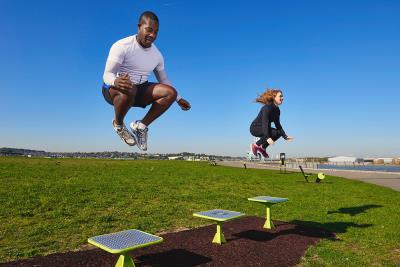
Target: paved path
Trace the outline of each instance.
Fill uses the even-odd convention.
[[[322,171],[326,174],[330,175],[335,176],[358,180],[378,185],[387,187],[400,192],[400,173],[386,172],[367,171],[349,170],[324,170],[306,169],[304,168],[305,171],[309,173],[317,173]],[[217,164],[227,166],[244,168],[245,163],[247,168],[268,169],[272,169],[279,170],[279,167],[269,165],[260,163],[241,161],[221,161]],[[287,171],[292,171],[301,172],[297,169],[288,168]]]

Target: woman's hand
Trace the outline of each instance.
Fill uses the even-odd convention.
[[[290,142],[294,140],[294,137],[288,136],[287,136],[286,140],[289,142]]]
[[[270,137],[269,139],[268,137],[267,142],[269,145],[273,145],[275,143]]]

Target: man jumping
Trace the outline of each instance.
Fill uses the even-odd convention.
[[[108,103],[114,106],[115,116],[112,122],[114,129],[124,142],[131,146],[137,145],[141,150],[147,151],[147,138],[148,126],[168,109],[175,100],[184,111],[191,109],[190,103],[178,95],[176,90],[168,79],[164,66],[164,60],[161,53],[153,43],[157,37],[159,26],[159,21],[157,16],[153,12],[147,11],[140,15],[137,34],[122,39],[114,43],[111,48],[107,60],[103,77],[104,83],[102,88],[103,96]],[[124,123],[124,118],[131,107],[139,107],[144,108],[151,103],[151,107],[143,119],[131,122],[130,126],[132,133],[127,129]],[[153,83],[148,81],[149,74],[153,71],[159,83]]]

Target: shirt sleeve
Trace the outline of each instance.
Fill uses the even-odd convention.
[[[114,86],[115,79],[116,79],[119,68],[122,65],[114,61],[107,60],[104,73],[103,76],[103,80],[105,84],[112,86]]]
[[[125,56],[125,46],[121,44],[119,42],[115,42],[110,49],[107,61],[112,61],[122,64]]]
[[[117,42],[118,43],[114,43],[110,49],[108,57],[106,63],[105,70],[103,76],[103,80],[105,84],[113,86],[114,84],[115,79],[116,79],[119,68],[123,62],[125,54],[125,49],[123,45]]]
[[[157,80],[158,80],[158,82],[172,86],[172,84],[168,78],[165,70],[166,69],[160,70],[155,69],[154,72],[155,75]]]
[[[161,53],[159,51],[159,62],[156,67],[155,70],[156,71],[161,71],[165,69],[164,63],[164,59]]]
[[[287,137],[287,136],[285,132],[282,127],[282,126],[280,122],[280,111],[278,108],[277,114],[277,118],[274,122],[275,125],[277,129],[281,131],[282,136],[286,141]]]
[[[167,74],[165,70],[164,61],[163,57],[160,53],[160,61],[156,68],[155,67],[154,73],[158,82],[172,86],[172,84],[170,80],[168,79]],[[181,97],[178,92],[176,100],[178,103],[178,101],[183,98]]]

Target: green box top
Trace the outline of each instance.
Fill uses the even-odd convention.
[[[288,201],[288,198],[273,197],[269,196],[258,196],[256,197],[248,198],[249,201],[253,201],[267,203],[277,203],[284,202]]]
[[[119,232],[92,237],[88,239],[89,243],[98,247],[108,252],[115,254],[119,254],[135,249],[159,243],[163,241],[163,238],[135,229],[132,229]]]
[[[210,210],[199,212],[193,213],[193,216],[207,219],[217,221],[222,221],[220,222],[231,220],[245,215],[244,213],[233,211],[218,209],[212,209],[214,210]]]

